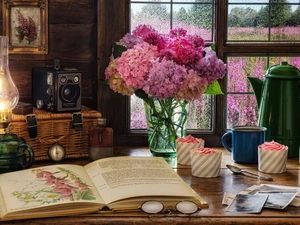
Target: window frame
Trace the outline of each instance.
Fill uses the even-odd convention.
[[[130,0],[120,0],[116,1],[100,0],[97,7],[98,13],[98,86],[98,109],[107,120],[107,125],[113,128],[114,132],[114,146],[147,146],[147,132],[130,132],[130,98],[113,92],[103,81],[105,78],[104,71],[108,64],[111,53],[112,43],[118,40],[129,31],[130,11]],[[226,63],[226,58],[234,56],[276,56],[285,55],[287,56],[300,55],[300,43],[248,43],[246,49],[243,43],[233,43],[227,41],[227,28],[228,0],[220,0],[216,2],[216,13],[215,24],[216,28],[215,35],[215,40],[218,57]],[[221,137],[226,130],[226,78],[219,81],[224,94],[216,96],[215,103],[215,112],[214,116],[215,121],[212,133],[197,133],[193,132],[193,136],[204,138],[206,146],[214,147],[218,147],[222,146],[221,141]]]

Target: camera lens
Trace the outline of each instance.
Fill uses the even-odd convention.
[[[61,93],[62,97],[66,102],[70,102],[75,100],[75,102],[78,98],[80,94],[80,89],[78,85],[71,84],[67,84],[62,87]]]

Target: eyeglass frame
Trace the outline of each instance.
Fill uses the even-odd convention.
[[[171,214],[173,210],[185,215],[190,215],[195,213],[201,210],[201,208],[194,202],[189,200],[185,200],[177,202],[175,206],[175,210],[173,206],[168,206],[166,207],[162,202],[155,200],[151,200],[143,202],[139,208],[139,209],[144,212],[151,215],[156,214],[160,214],[164,213],[167,214]],[[162,207],[161,208],[160,210],[153,211],[153,212],[145,210],[143,206],[147,206],[145,205],[150,203],[158,204]],[[195,208],[196,209],[190,212],[184,212],[184,210],[178,209],[178,206],[183,203],[190,203],[192,207],[193,205]],[[168,209],[171,207],[173,209]]]

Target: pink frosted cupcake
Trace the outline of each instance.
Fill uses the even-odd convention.
[[[222,152],[221,151],[208,148],[201,147],[193,150],[192,149],[190,153],[191,159],[192,175],[198,177],[206,177],[204,178],[218,177],[220,174],[221,160],[222,156]]]
[[[287,158],[288,152],[288,146],[283,145],[274,141],[270,141],[272,142],[266,142],[258,146],[258,167],[259,171],[267,173],[282,173],[286,171]]]
[[[190,135],[188,135],[188,136],[176,139],[176,143],[177,159],[177,163],[184,165],[191,165],[190,154],[190,150],[198,148],[202,146],[204,146],[204,140],[199,138],[196,138]]]

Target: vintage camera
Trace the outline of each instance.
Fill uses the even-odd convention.
[[[53,65],[55,66],[34,67],[32,71],[32,92],[33,106],[39,109],[44,109],[53,112],[64,112],[81,111],[81,89],[82,73],[77,70],[73,68],[67,68],[60,70],[60,65]]]

